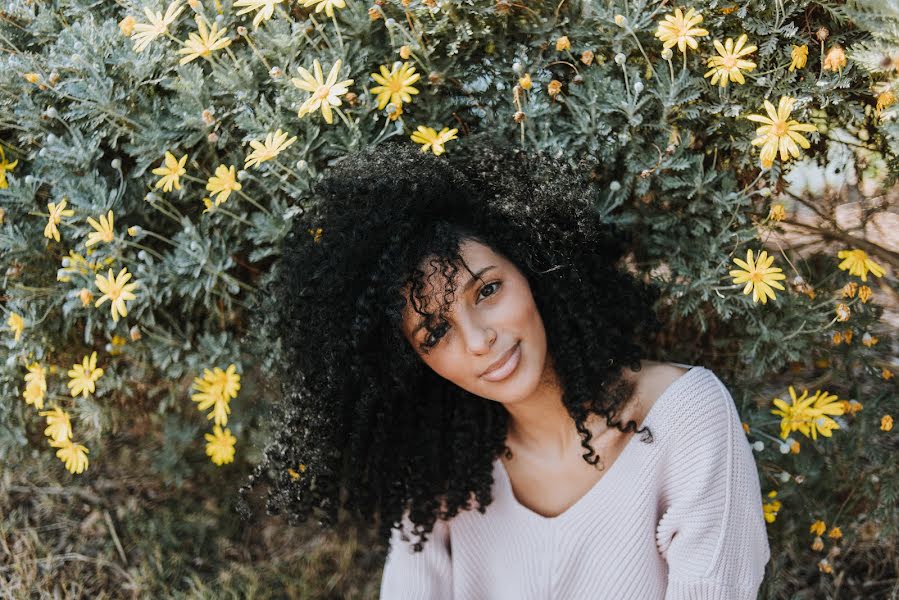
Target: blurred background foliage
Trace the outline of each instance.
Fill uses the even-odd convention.
[[[567,160],[592,159],[596,210],[635,235],[628,267],[664,287],[663,330],[651,346],[652,358],[707,365],[732,389],[758,463],[773,556],[760,595],[766,598],[897,597],[896,386],[897,269],[899,254],[896,175],[899,171],[899,4],[898,0],[653,1],[376,0],[370,6],[353,0],[8,1],[0,11],[0,264],[4,331],[0,335],[0,596],[9,597],[375,598],[382,565],[373,560],[371,531],[346,520],[333,532],[311,524],[289,529],[275,517],[248,528],[235,514],[236,491],[266,445],[269,411],[279,396],[269,373],[280,355],[277,332],[266,326],[273,307],[259,291],[278,270],[278,243],[311,202],[310,186],[347,152],[400,136],[432,153],[465,153],[483,136]],[[773,299],[757,303],[730,274],[749,251],[766,251],[785,276]],[[763,147],[799,130],[808,143],[773,158]],[[819,399],[827,414],[791,404],[789,388]],[[313,101],[322,88],[337,103],[330,112]],[[775,397],[789,405],[777,415]]]

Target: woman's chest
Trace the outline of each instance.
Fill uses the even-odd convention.
[[[577,452],[563,461],[551,462],[537,460],[530,458],[524,453],[516,452],[514,446],[510,446],[513,452],[512,459],[501,458],[505,470],[515,499],[519,504],[535,513],[548,518],[553,518],[565,512],[577,503],[605,477],[613,463],[617,460],[633,434],[621,434],[612,439],[592,444],[600,460],[595,466],[587,463],[581,455],[587,450],[580,446]]]

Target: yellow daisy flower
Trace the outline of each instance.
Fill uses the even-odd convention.
[[[316,6],[315,13],[319,13],[324,10],[327,16],[330,18],[334,17],[334,8],[345,8],[345,0],[304,0],[303,7]]]
[[[7,171],[11,171],[17,164],[18,160],[9,163],[5,156],[2,146],[0,146],[0,189],[4,189],[8,188],[8,184],[6,175]]]
[[[866,285],[864,285],[859,288],[858,292],[858,296],[862,303],[866,303],[870,300],[873,295],[873,293],[870,287]]]
[[[96,232],[90,232],[84,246],[90,246],[96,243],[103,242],[108,243],[114,241],[114,230],[113,232],[114,216],[113,211],[109,210],[106,216],[101,215],[99,223],[89,216],[87,222]]]
[[[164,16],[158,11],[154,12],[145,7],[143,11],[150,24],[135,24],[132,29],[131,38],[134,42],[133,49],[137,52],[141,52],[154,40],[168,32],[168,26],[172,24],[175,20],[185,8],[181,3],[181,0],[175,0],[168,5]]]
[[[843,259],[838,268],[842,270],[848,270],[851,275],[860,277],[862,281],[867,281],[867,275],[870,271],[875,277],[882,277],[884,274],[884,270],[881,266],[871,259],[865,251],[860,249],[854,249],[850,250],[842,250],[838,252],[838,258]]]
[[[253,23],[254,28],[257,28],[262,21],[270,19],[273,15],[274,9],[276,4],[280,4],[283,0],[237,0],[232,7],[246,7],[235,13],[239,15],[254,11],[258,11],[254,18]]]
[[[782,96],[776,111],[771,101],[765,100],[763,104],[769,116],[755,115],[747,115],[747,119],[765,124],[756,130],[757,136],[751,143],[755,146],[762,146],[761,150],[760,161],[762,168],[770,168],[779,149],[782,162],[788,160],[790,155],[796,158],[800,158],[800,151],[796,143],[806,149],[810,147],[810,143],[799,132],[817,132],[817,127],[812,124],[803,124],[793,119],[789,119],[796,98]]]
[[[50,410],[39,412],[39,416],[46,416],[47,426],[43,433],[52,440],[56,442],[62,442],[71,438],[72,434],[71,424],[69,415],[63,410],[57,406]]]
[[[137,23],[136,19],[133,16],[129,15],[119,21],[118,25],[122,34],[127,37],[131,36],[134,28]]]
[[[396,64],[389,72],[385,64],[380,66],[380,75],[376,73],[371,73],[372,78],[381,85],[373,87],[369,90],[372,94],[377,94],[378,110],[383,109],[389,102],[401,108],[403,102],[412,102],[411,94],[418,94],[419,90],[411,85],[420,79],[420,74],[415,72],[415,67],[406,62],[401,65]]]
[[[776,490],[773,490],[766,495],[773,500],[763,503],[763,512],[766,523],[772,523],[775,521],[779,511],[782,507],[782,503],[778,500],[775,499],[777,494]]]
[[[845,411],[842,402],[834,395],[822,390],[818,390],[813,397],[814,402],[810,409],[817,415],[809,425],[812,439],[817,439],[817,433],[821,433],[824,437],[832,437],[832,430],[841,428],[837,422],[826,415],[842,415]]]
[[[766,304],[768,298],[775,300],[776,296],[772,288],[782,290],[786,289],[778,281],[786,278],[780,267],[771,267],[774,257],[768,256],[766,251],[761,251],[756,260],[753,259],[753,251],[748,248],[746,261],[734,257],[734,262],[744,270],[735,269],[728,272],[733,278],[733,284],[747,283],[742,293],[746,294],[753,293],[753,301]]]
[[[791,399],[790,405],[779,398],[773,398],[773,404],[778,408],[770,410],[772,414],[782,417],[780,438],[786,439],[791,432],[801,430],[808,438],[809,434],[809,424],[816,415],[811,408],[817,397],[808,398],[808,390],[804,390],[801,396],[797,397],[794,387],[789,385],[789,392]]]
[[[72,368],[67,372],[70,379],[66,386],[70,388],[70,392],[73,398],[80,394],[84,397],[95,392],[95,383],[103,374],[105,370],[96,367],[97,352],[93,351],[90,357],[84,356],[81,364],[74,364]]]
[[[215,175],[209,178],[206,186],[206,190],[212,192],[212,195],[219,195],[215,198],[216,206],[227,200],[232,191],[238,191],[242,189],[242,185],[237,180],[235,166],[228,167],[224,165],[219,165],[216,169]]]
[[[279,128],[276,132],[267,134],[266,138],[264,143],[254,140],[250,141],[250,145],[255,150],[246,158],[245,169],[263,162],[274,158],[297,140],[297,136],[287,139],[288,134],[284,132]]]
[[[34,405],[38,409],[42,409],[44,401],[44,394],[39,385],[33,384],[27,384],[22,394],[26,404]]]
[[[320,109],[327,123],[333,123],[332,106],[340,106],[342,102],[339,97],[348,92],[347,85],[354,83],[353,78],[337,82],[342,60],[338,59],[330,69],[327,80],[323,80],[322,67],[318,59],[313,60],[314,77],[309,71],[302,67],[297,67],[302,79],[292,77],[291,81],[298,89],[313,93],[301,106],[298,112],[299,118]]]
[[[233,462],[235,453],[235,447],[236,439],[227,428],[223,431],[220,426],[214,425],[213,434],[203,434],[207,441],[206,448],[206,454],[211,457],[212,462],[219,466]]]
[[[60,235],[57,226],[61,222],[61,218],[65,216],[73,216],[75,212],[71,209],[66,209],[67,199],[62,199],[59,204],[49,202],[47,205],[49,213],[48,222],[43,232],[45,237],[53,239],[58,242],[60,241]]]
[[[809,49],[807,45],[792,45],[791,56],[791,63],[788,69],[791,72],[797,69],[801,69],[806,66]]]
[[[173,188],[177,190],[181,190],[180,180],[180,176],[185,174],[186,170],[183,168],[188,158],[187,154],[178,159],[171,153],[166,150],[164,162],[164,166],[158,167],[152,170],[152,173],[162,177],[155,185],[155,189],[162,187],[164,192],[170,192]]]
[[[229,403],[231,399],[236,397],[240,388],[240,374],[236,373],[236,365],[230,364],[225,371],[216,366],[212,371],[205,369],[202,377],[196,377],[193,382],[193,387],[199,392],[191,395],[191,399],[198,403],[198,410],[204,411],[212,406],[213,411],[208,415],[208,419],[215,419],[215,425],[226,425],[230,409]]]
[[[750,72],[756,68],[756,63],[751,61],[740,58],[757,50],[755,45],[744,46],[748,38],[747,34],[741,34],[735,44],[731,37],[727,39],[723,45],[716,39],[713,43],[720,56],[710,57],[707,61],[707,66],[712,67],[703,77],[713,76],[710,84],[714,85],[720,81],[720,87],[726,87],[730,79],[743,85],[745,81],[741,69]]]
[[[419,125],[416,130],[411,136],[411,140],[416,143],[423,144],[420,151],[425,152],[429,150],[438,156],[445,152],[444,144],[449,141],[457,138],[455,134],[459,131],[457,128],[450,129],[445,127],[438,133],[432,128]]]
[[[89,451],[85,446],[75,443],[70,439],[58,442],[53,440],[50,445],[58,449],[55,455],[64,462],[67,470],[74,474],[79,474],[83,472],[87,469],[89,462],[87,456]]]
[[[43,366],[36,362],[27,366],[28,373],[24,377],[26,385],[23,396],[27,404],[32,404],[39,409],[43,408],[43,402],[47,389],[46,372]]]
[[[826,529],[826,526],[825,522],[821,520],[816,520],[811,526],[809,532],[819,536],[823,535]]]
[[[21,339],[25,326],[24,318],[20,314],[12,312],[7,320],[7,324],[10,330],[14,332],[14,341],[17,342]]]
[[[843,303],[839,303],[835,309],[836,317],[838,321],[843,322],[848,321],[851,315],[851,311],[849,307]],[[847,339],[847,343],[850,341]]]
[[[893,427],[893,417],[890,415],[884,415],[881,420],[880,430],[885,431],[891,431]]]
[[[840,70],[847,65],[847,58],[843,49],[839,46],[834,46],[826,54],[823,61],[823,69],[833,71],[842,71]]]
[[[111,316],[116,323],[120,316],[127,316],[127,308],[125,302],[136,298],[132,291],[138,286],[138,282],[126,283],[133,275],[127,272],[127,267],[123,267],[118,274],[113,278],[113,270],[110,268],[106,277],[101,274],[96,275],[95,283],[99,289],[103,294],[95,303],[95,307],[98,307],[109,299],[111,306]]]
[[[199,15],[195,15],[198,32],[190,32],[188,40],[184,42],[184,47],[178,50],[179,54],[186,55],[180,59],[179,64],[186,64],[198,58],[202,57],[208,60],[212,52],[226,47],[231,44],[231,40],[226,35],[226,29],[219,29],[218,23],[213,22],[211,30],[207,28],[206,20]]]
[[[876,107],[875,111],[878,115],[886,108],[896,103],[896,97],[891,90],[885,90],[878,95],[876,101]],[[5,181],[2,166],[0,162],[0,187],[5,187],[2,185]],[[0,149],[0,159],[2,159],[2,149]]]
[[[663,47],[667,49],[677,45],[679,50],[685,54],[687,46],[695,50],[699,48],[695,38],[709,35],[708,30],[693,27],[703,21],[703,16],[691,7],[685,15],[679,7],[673,15],[669,14],[664,16],[664,21],[659,24],[655,37],[664,42]]]

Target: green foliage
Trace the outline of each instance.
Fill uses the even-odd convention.
[[[370,8],[351,0],[332,19],[299,3],[282,3],[257,28],[227,0],[195,1],[140,53],[123,33],[128,15],[146,24],[145,8],[166,13],[161,1],[109,3],[17,0],[0,11],[0,144],[11,167],[0,168],[0,256],[4,326],[13,313],[25,319],[20,340],[7,328],[0,337],[0,456],[16,486],[111,486],[109,501],[123,500],[121,536],[132,562],[69,589],[73,595],[95,596],[114,580],[144,594],[182,593],[190,597],[220,597],[219,584],[237,597],[280,586],[297,598],[372,594],[380,565],[370,563],[364,546],[303,569],[226,547],[241,540],[233,515],[208,504],[233,494],[266,439],[268,410],[277,397],[271,375],[280,347],[264,289],[278,269],[279,243],[302,210],[315,202],[310,186],[348,152],[426,127],[459,129],[446,152],[467,152],[482,135],[568,160],[593,158],[596,210],[634,236],[629,265],[664,288],[664,328],[652,357],[705,364],[727,381],[755,444],[764,493],[776,489],[782,506],[770,529],[773,558],[764,597],[823,597],[837,588],[856,597],[886,597],[897,575],[888,555],[897,538],[896,431],[881,431],[881,416],[897,416],[895,386],[882,370],[898,371],[894,356],[896,240],[881,236],[899,167],[899,104],[880,106],[890,93],[899,97],[899,1],[695,1],[710,36],[698,38],[700,48],[666,58],[655,30],[673,7],[646,0],[547,2],[391,0]],[[785,397],[788,385],[833,393],[864,405],[861,411],[836,417],[841,429],[813,442],[796,433],[801,453],[782,453],[771,398]],[[237,439],[235,463],[216,466],[205,456],[203,435],[213,427],[191,400],[191,382],[207,369],[231,365],[243,376],[227,425]],[[67,474],[43,434],[44,420],[24,398],[26,367],[36,362],[48,369],[44,407],[61,406],[71,415],[74,440],[89,449],[90,467],[79,475]],[[761,169],[753,115],[786,96],[796,99],[790,118],[817,126],[801,156]],[[289,82],[316,59],[325,73],[340,58],[339,80],[354,79],[330,125],[319,111],[297,115],[309,94]],[[786,290],[762,306],[729,277],[734,259],[765,248],[787,275]],[[421,75],[417,93],[394,120],[391,106],[379,112],[372,74],[398,60],[402,50]],[[704,76],[716,41],[744,34],[756,48],[744,85],[713,86]],[[843,285],[859,280],[838,267],[837,251],[859,247],[888,271],[884,278],[867,277],[874,299],[843,298]],[[109,301],[98,307],[97,275],[126,267],[138,284],[126,316],[113,320]],[[194,12],[225,29],[231,45],[184,65],[177,48],[195,30]],[[67,370],[96,349],[103,373],[90,397],[70,397]],[[191,489],[190,498],[173,495],[164,508],[129,496],[123,481],[130,465],[142,465],[141,488]],[[235,166],[242,189],[206,212],[207,182],[219,165]],[[250,143],[280,129],[297,140],[271,160],[243,169]],[[35,504],[1,513],[18,534],[35,528],[29,509],[46,518],[86,518],[61,505],[42,513]],[[165,153],[188,157],[178,190],[156,189]],[[814,552],[808,526],[818,518],[842,528],[844,537]],[[85,246],[92,218],[114,214],[114,241]],[[101,544],[88,536],[77,551],[113,563],[122,563],[111,537]],[[44,236],[49,204],[64,201],[75,214],[61,217],[59,243]],[[844,48],[849,61],[839,70],[823,69],[822,58],[836,47]],[[75,562],[50,563],[61,581],[82,581]],[[0,571],[26,581],[23,559],[0,559]],[[808,45],[807,66],[789,71],[793,46]],[[837,322],[834,310],[842,301],[852,309],[849,322]],[[282,546],[299,549],[314,533],[306,531]],[[858,208],[860,225],[847,221],[840,207]],[[854,341],[834,346],[832,335],[850,330]],[[773,204],[785,205],[786,221],[768,216]],[[337,590],[327,584],[337,568],[344,579]],[[822,575],[817,564],[826,555],[834,572]],[[41,590],[52,590],[53,580],[30,580]],[[572,48],[555,50],[559,37],[567,35]],[[865,332],[880,340],[869,347],[861,342]]]

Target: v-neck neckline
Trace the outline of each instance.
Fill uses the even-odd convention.
[[[593,486],[571,505],[558,515],[551,517],[544,516],[521,504],[515,496],[510,478],[500,457],[495,460],[499,465],[506,491],[510,500],[517,510],[540,522],[551,524],[558,523],[569,518],[587,504],[591,497],[598,493],[601,488],[608,485],[603,483],[620,470],[617,466],[624,459],[629,456],[632,447],[637,441],[637,434],[633,434],[615,460],[607,467],[606,472]],[[687,372],[679,376],[663,390],[643,419],[638,429],[650,424],[658,406],[687,378],[694,372],[698,371],[703,368],[699,366],[681,365],[680,366],[690,367]]]

